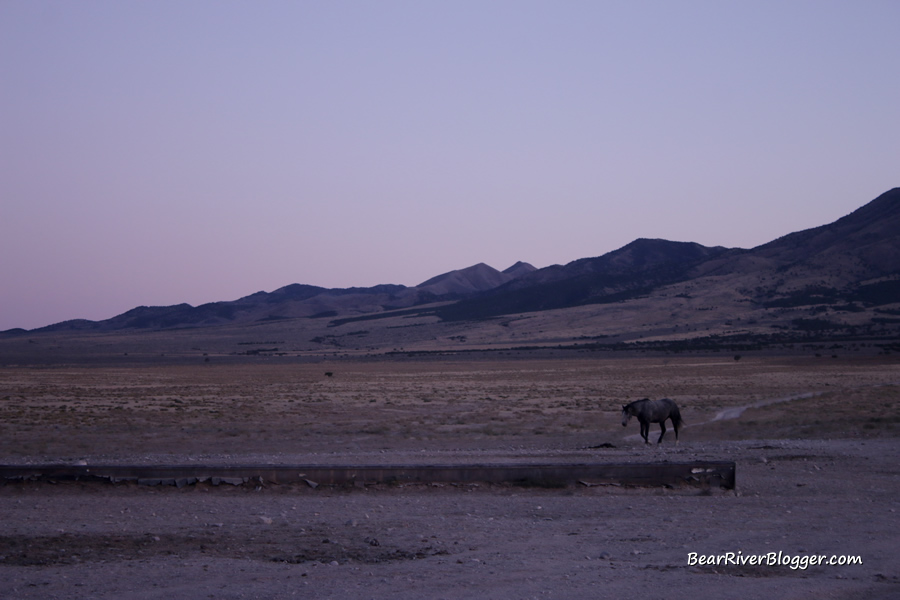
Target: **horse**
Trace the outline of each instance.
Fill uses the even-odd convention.
[[[679,410],[675,402],[667,398],[656,400],[645,398],[622,406],[622,426],[627,426],[629,419],[633,416],[638,418],[640,425],[640,433],[644,440],[648,443],[649,428],[651,423],[660,423],[661,431],[657,444],[661,443],[666,432],[665,420],[670,419],[674,428],[677,445],[679,428],[683,425]]]

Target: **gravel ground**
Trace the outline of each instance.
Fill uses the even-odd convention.
[[[720,401],[709,373],[692,371],[690,384],[708,395],[707,405],[696,401],[679,445],[645,446],[636,439],[637,424],[623,430],[610,410],[601,433],[576,428],[554,413],[558,427],[535,434],[527,423],[507,436],[466,433],[469,423],[429,435],[409,436],[398,411],[387,412],[383,431],[316,428],[313,437],[266,454],[263,442],[248,435],[231,435],[234,447],[212,446],[222,432],[183,437],[179,447],[162,420],[154,430],[141,429],[140,444],[126,449],[101,445],[117,432],[109,420],[85,430],[98,413],[79,408],[80,421],[42,420],[58,427],[51,435],[6,418],[3,463],[85,459],[90,462],[180,462],[296,464],[329,463],[636,461],[734,460],[738,466],[736,491],[605,486],[544,489],[495,484],[370,486],[363,489],[305,485],[149,487],[130,484],[10,483],[0,486],[0,597],[13,599],[82,598],[188,599],[289,598],[707,598],[900,598],[896,532],[900,527],[900,447],[893,424],[842,428],[823,417],[815,430],[793,437],[785,435],[786,422],[797,424],[805,403],[830,398],[837,382],[847,380],[834,400],[861,394],[896,403],[896,388],[886,383],[898,372],[890,363],[883,369],[816,372],[789,385],[750,394],[735,418],[715,420],[720,411],[742,405]],[[62,393],[51,385],[63,375],[16,373],[6,373],[4,397],[18,403],[6,413],[37,422],[20,407],[62,397],[84,398],[83,389]],[[800,557],[859,557],[861,564],[771,565],[780,554],[787,563]],[[527,389],[547,376],[536,369],[521,380]],[[750,379],[746,369],[738,378],[714,384],[720,390]],[[846,425],[857,411],[851,407],[833,418]],[[700,556],[725,556],[716,564],[698,564]],[[68,441],[54,437],[77,429],[82,435]],[[92,371],[91,389],[101,389],[101,374]],[[620,375],[626,380],[648,372],[631,370]],[[333,389],[333,394],[356,394],[354,389]],[[29,443],[45,452],[22,452]],[[152,441],[154,431],[168,446]],[[809,385],[814,378],[829,389]]]

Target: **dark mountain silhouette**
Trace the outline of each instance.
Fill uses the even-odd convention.
[[[694,266],[729,251],[723,247],[708,248],[699,244],[659,240],[639,239],[621,248],[600,257],[576,260],[564,266],[557,265],[534,271],[478,296],[439,309],[437,314],[447,320],[481,318],[503,314],[554,309],[588,304],[619,301],[644,294],[657,287],[683,280]]]
[[[859,302],[870,307],[900,301],[900,187],[883,194],[868,204],[833,223],[790,234],[748,251],[727,254],[719,259],[703,264],[694,274],[702,284],[703,277],[726,277],[749,299],[766,307],[785,307]]]
[[[448,272],[430,279],[415,287],[420,290],[426,290],[440,297],[455,295],[462,297],[490,290],[536,270],[533,266],[520,261],[508,269],[502,272],[482,263],[464,269]]]
[[[869,322],[892,323],[900,316],[900,188],[895,188],[834,223],[793,233],[752,249],[707,247],[694,243],[642,238],[605,255],[539,269],[521,262],[501,272],[483,263],[442,274],[413,287],[398,285],[332,289],[294,283],[271,292],[260,292],[232,301],[209,303],[194,307],[186,304],[163,307],[138,307],[105,321],[74,320],[56,324],[35,331],[93,331],[150,330],[268,322],[286,319],[327,319],[333,324],[401,315],[433,315],[445,322],[477,321],[507,315],[613,303],[644,302],[639,310],[647,310],[647,297],[663,307],[669,298],[693,299],[704,312],[725,301],[733,315],[762,310],[773,327],[807,325],[836,326],[840,316],[869,310]],[[813,317],[798,316],[796,310],[803,308]],[[21,335],[28,332],[13,329],[5,335]],[[698,302],[710,298],[702,307]]]
[[[834,223],[790,234],[750,250],[706,247],[693,243],[640,239],[601,257],[577,260],[564,266],[553,266],[535,271],[485,293],[438,309],[437,314],[447,320],[476,319],[505,314],[546,310],[635,299],[672,283],[694,281],[697,295],[714,277],[720,286],[723,278],[731,280],[733,289],[740,290],[747,300],[766,307],[858,303],[874,306],[900,301],[900,188],[895,188]]]
[[[328,288],[299,284],[288,285],[271,292],[260,291],[237,300],[208,303],[196,307],[186,304],[158,307],[140,306],[104,321],[76,320],[66,321],[35,330],[43,332],[66,331],[110,331],[130,329],[152,330],[191,327],[205,327],[234,323],[259,322],[301,317],[310,318],[327,318],[374,313],[466,298],[511,281],[536,269],[527,263],[518,262],[503,273],[483,263],[442,274],[413,287],[387,284],[364,288]]]

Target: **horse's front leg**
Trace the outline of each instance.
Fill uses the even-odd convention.
[[[663,422],[660,422],[661,429],[661,433],[660,435],[657,443],[659,444],[661,443],[666,432],[665,421],[661,421]]]
[[[648,440],[649,432],[649,423],[645,423],[641,422],[640,425],[640,433],[644,440],[646,445],[650,442]]]

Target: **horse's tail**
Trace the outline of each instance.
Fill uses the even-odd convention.
[[[679,428],[685,426],[685,423],[681,416],[679,409],[676,404],[673,408],[672,415],[671,415],[674,427]]]

